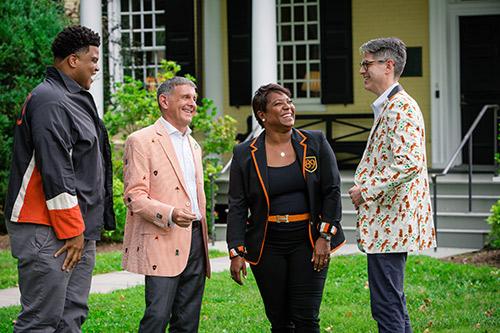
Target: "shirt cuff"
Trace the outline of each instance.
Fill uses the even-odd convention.
[[[319,227],[319,232],[328,234],[335,235],[337,231],[337,229],[333,224],[326,222],[321,222],[320,226]]]
[[[167,226],[167,227],[171,227],[176,224],[175,223],[172,218],[174,209],[174,208],[173,206],[168,215]]]
[[[230,259],[232,259],[238,256],[244,257],[244,255],[246,252],[246,248],[242,245],[237,247],[229,249],[229,255]]]

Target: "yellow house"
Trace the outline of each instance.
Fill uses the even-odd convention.
[[[197,76],[201,94],[214,100],[219,111],[238,119],[238,133],[248,132],[247,119],[251,114],[250,104],[252,93],[261,83],[278,82],[292,89],[299,117],[318,117],[359,114],[371,112],[369,105],[375,98],[363,89],[358,72],[359,46],[369,39],[386,36],[400,37],[408,46],[407,75],[400,80],[405,89],[418,101],[426,121],[428,159],[431,167],[440,169],[444,166],[483,105],[500,101],[499,49],[500,2],[491,0],[238,0],[112,0],[105,2],[98,0],[66,0],[68,12],[72,14],[80,8],[82,24],[95,24],[103,7],[107,25],[99,28],[109,31],[109,66],[112,79],[120,81],[125,74],[145,81],[156,73],[160,59],[175,60],[183,66],[184,72]],[[488,114],[474,138],[474,165],[493,165],[493,114]],[[333,138],[352,133],[352,127],[323,121],[314,127],[322,129],[331,126]],[[348,120],[364,127],[369,127],[372,121],[367,114],[367,119]],[[343,154],[341,141],[363,141],[363,134],[339,141],[339,154]],[[299,126],[311,121],[298,120]]]
[[[175,60],[184,68],[180,74],[189,73],[197,77],[201,96],[213,99],[219,112],[236,118],[239,133],[249,133],[256,124],[251,118],[250,102],[254,91],[262,84],[277,82],[291,89],[297,110],[297,127],[324,129],[344,170],[353,165],[364,148],[367,132],[373,122],[370,105],[376,97],[364,90],[359,73],[359,46],[372,38],[394,36],[403,40],[408,48],[408,61],[400,83],[419,104],[425,118],[428,162],[432,169],[442,169],[459,145],[462,138],[484,105],[500,103],[500,1],[490,0],[108,0],[88,0],[82,1],[66,0],[70,13],[72,5],[80,9],[80,22],[97,30],[107,30],[109,37],[107,62],[112,81],[121,81],[125,74],[146,82],[151,77],[155,77],[162,59]],[[442,223],[437,230],[449,236],[445,242],[480,246],[489,228],[484,222],[488,208],[499,194],[498,189],[478,186],[473,200],[481,213],[461,212],[467,201],[465,193],[442,193],[440,199],[448,203],[439,207]],[[473,160],[476,170],[493,171],[493,157],[497,144],[494,138],[494,126],[498,121],[490,111],[482,120],[473,137]],[[459,165],[467,162],[466,150],[460,151],[455,164]],[[100,26],[101,8],[104,8],[106,26]],[[473,221],[477,223],[472,232],[463,232]],[[491,175],[478,183],[490,185]],[[449,181],[459,187],[465,180]],[[353,211],[345,210],[345,216],[354,215]]]

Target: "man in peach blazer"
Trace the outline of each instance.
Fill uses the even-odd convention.
[[[406,306],[404,291],[404,274],[407,256],[407,252],[424,250],[436,246],[436,241],[431,209],[425,147],[424,120],[418,105],[403,89],[398,82],[406,61],[406,45],[398,38],[382,38],[368,41],[360,47],[363,58],[360,71],[366,90],[374,93],[378,97],[372,105],[375,119],[364,154],[355,173],[355,185],[348,191],[357,211],[357,240],[359,249],[367,254],[368,270],[372,315],[378,324],[379,332],[411,332],[411,325]]]
[[[210,264],[208,259],[207,234],[201,148],[190,135],[189,125],[196,110],[196,86],[192,81],[179,77],[175,77],[161,84],[157,93],[158,102],[162,115],[154,124],[130,135],[125,143],[124,170],[124,199],[128,208],[124,239],[123,266],[125,270],[145,275],[145,288],[146,308],[138,332],[165,332],[168,324],[170,332],[197,332],[202,298],[205,282],[205,276],[210,276]]]

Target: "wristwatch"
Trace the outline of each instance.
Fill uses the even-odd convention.
[[[320,235],[320,237],[328,241],[331,241],[332,235],[329,233],[321,232]]]

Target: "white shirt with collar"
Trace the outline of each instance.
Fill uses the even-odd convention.
[[[187,189],[188,195],[190,199],[192,212],[196,215],[197,219],[200,220],[202,216],[200,212],[197,196],[196,179],[196,174],[193,154],[191,148],[189,140],[189,136],[192,130],[188,127],[185,133],[182,133],[164,118],[160,117],[161,122],[165,127],[170,138],[176,154],[177,159],[181,168],[184,179]],[[173,208],[169,214],[169,225],[173,222],[172,220]]]
[[[371,105],[371,107],[374,113],[374,120],[376,120],[379,116],[382,111],[383,107],[384,104],[393,88],[400,84],[398,83],[400,82],[396,82],[393,84],[378,97]]]

